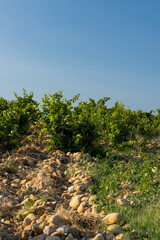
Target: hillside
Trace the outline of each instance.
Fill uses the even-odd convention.
[[[2,240],[17,239],[75,240],[84,239],[104,240],[111,239],[151,239],[156,240],[160,239],[159,223],[160,219],[160,204],[159,200],[160,180],[159,174],[160,164],[160,142],[159,133],[160,115],[159,109],[156,114],[152,112],[132,111],[117,102],[112,108],[108,109],[105,102],[110,98],[104,98],[96,102],[92,99],[88,102],[81,102],[76,106],[71,105],[78,99],[78,95],[69,100],[63,99],[62,91],[55,94],[43,97],[40,111],[38,103],[33,100],[32,92],[28,96],[24,90],[23,97],[19,97],[15,94],[16,100],[8,101],[1,97],[0,114],[0,236]]]

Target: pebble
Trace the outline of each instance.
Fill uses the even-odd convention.
[[[103,222],[107,224],[108,225],[117,224],[118,223],[122,223],[123,221],[124,220],[122,215],[118,213],[112,213],[110,214],[109,214],[103,218]]]
[[[116,202],[118,202],[116,203],[120,205],[121,206],[129,204],[128,203],[128,201],[124,198],[118,198]]]
[[[77,196],[76,196],[72,198],[69,204],[70,207],[74,209],[77,209],[79,206],[81,202],[80,198]]]

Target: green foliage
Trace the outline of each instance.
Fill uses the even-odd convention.
[[[80,107],[72,107],[73,103],[78,100],[79,96],[80,95],[76,95],[73,99],[66,100],[68,99],[63,99],[62,91],[58,91],[60,92],[47,96],[46,93],[43,99],[42,97],[42,104],[41,106],[42,110],[42,114],[43,130],[47,131],[52,137],[50,144],[50,149],[60,149],[64,151],[91,151],[94,145],[93,145],[98,136],[96,129],[95,124],[91,122],[89,118],[85,114],[80,111],[80,108],[83,104],[82,102],[78,104]]]
[[[158,115],[154,115],[152,111],[148,112],[143,112],[140,110],[135,111],[131,111],[131,109],[125,107],[123,104],[116,102],[114,106],[113,107],[109,109],[105,116],[106,124],[106,130],[104,135],[104,139],[106,139],[106,143],[109,147],[113,147],[119,149],[121,149],[125,147],[129,147],[134,148],[140,145],[140,146],[145,145],[147,140],[152,138],[153,137],[158,135],[158,127],[160,123]],[[141,141],[138,140],[141,139]]]
[[[9,149],[17,145],[19,141],[21,135],[24,134],[30,125],[30,124],[35,122],[39,118],[40,114],[38,107],[38,103],[33,100],[33,92],[28,95],[27,95],[25,90],[23,90],[23,97],[19,97],[18,95],[14,93],[16,99],[11,101],[8,101],[2,98],[0,100],[1,105],[0,106],[0,143],[1,149],[5,148]]]
[[[62,90],[52,95],[46,95],[42,98],[41,111],[38,108],[38,103],[33,100],[33,93],[27,94],[25,90],[23,90],[23,97],[19,97],[15,92],[15,100],[8,101],[1,97],[0,100],[0,144],[1,148],[11,148],[17,145],[21,135],[23,135],[31,124],[41,119],[42,127],[41,131],[45,131],[51,135],[50,150],[56,149],[60,149],[66,152],[69,151],[73,152],[78,151],[88,152],[95,155],[98,154],[104,156],[106,149],[118,149],[129,148],[136,149],[146,145],[147,140],[159,135],[160,125],[160,110],[157,108],[157,114],[151,111],[149,112],[142,112],[141,110],[133,111],[122,104],[117,102],[115,104],[112,108],[107,108],[106,103],[111,98],[105,97],[96,101],[90,97],[89,102],[80,101],[76,106],[75,103],[79,98],[79,94],[68,100],[63,97]]]

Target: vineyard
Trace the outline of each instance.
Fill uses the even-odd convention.
[[[95,202],[99,211],[107,212],[117,212],[123,215],[126,221],[123,230],[124,235],[131,238],[114,238],[117,239],[160,239],[159,220],[160,222],[160,203],[159,199],[160,187],[160,179],[159,175],[160,165],[160,110],[145,112],[141,110],[132,111],[130,108],[126,108],[122,103],[116,102],[113,107],[108,108],[107,103],[110,98],[105,97],[96,101],[90,98],[88,102],[79,101],[79,94],[70,99],[63,98],[63,91],[52,94],[45,94],[40,105],[33,98],[33,93],[27,94],[24,89],[22,97],[14,93],[15,99],[10,101],[0,97],[0,154],[1,158],[7,154],[9,154],[22,148],[24,143],[24,138],[28,137],[28,133],[34,131],[38,135],[32,140],[46,145],[45,153],[50,154],[55,151],[59,150],[68,155],[77,152],[81,153],[82,157],[79,161],[78,170],[89,172],[92,182],[87,191],[97,197]],[[2,178],[3,170],[1,167],[0,172]],[[11,219],[12,215],[6,219]],[[43,137],[48,135],[47,139]],[[135,238],[135,232],[137,237]]]
[[[152,111],[148,112],[144,112],[140,110],[134,111],[117,102],[115,104],[112,108],[107,108],[107,101],[111,98],[105,97],[96,102],[90,98],[88,102],[80,102],[75,106],[72,105],[78,100],[79,95],[74,96],[73,98],[68,100],[63,97],[62,90],[52,95],[45,95],[39,109],[39,103],[33,100],[33,93],[27,94],[24,89],[23,97],[19,97],[15,92],[15,100],[8,101],[1,97],[0,100],[0,145],[2,150],[11,149],[20,143],[20,139],[30,126],[32,124],[39,128],[41,133],[44,132],[49,133],[51,137],[49,150],[60,149],[65,152],[72,151],[70,152],[81,151],[89,153],[95,156],[98,154],[104,156],[109,149],[141,149],[146,147],[146,143],[155,137],[159,137],[160,121],[160,109],[157,109],[156,113]]]

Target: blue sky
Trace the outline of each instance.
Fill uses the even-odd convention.
[[[96,100],[103,97],[111,97],[109,105],[113,105],[117,100],[134,109],[141,109],[147,111],[154,109],[160,108],[160,8],[160,0],[138,0],[131,1],[125,0],[30,0],[0,0],[0,96],[9,99],[13,98],[13,91],[21,95],[24,87],[28,92],[33,91],[35,99],[40,102],[45,93],[53,93],[62,89],[66,98],[72,98],[75,94],[80,93],[80,99],[86,101],[90,97]]]

